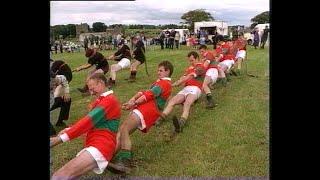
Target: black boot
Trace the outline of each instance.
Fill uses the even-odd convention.
[[[55,136],[56,134],[56,132],[52,124],[51,123],[50,121],[49,124],[50,128],[49,126],[50,130],[50,136]]]
[[[183,126],[184,128],[185,122],[186,120],[183,118],[181,117],[178,121],[178,119],[175,115],[173,118],[173,124],[175,128],[175,132],[179,133],[183,131]]]
[[[233,69],[231,69],[231,74],[230,75],[238,76],[238,73]]]
[[[131,169],[133,168],[132,153],[130,150],[125,150],[121,149],[108,164],[108,165],[107,169],[114,173],[119,174],[126,173],[130,173]]]
[[[129,77],[128,81],[131,82],[135,82],[136,78],[136,75],[137,71],[131,71],[130,77]]]
[[[228,73],[226,73],[226,78],[229,83],[231,80],[230,74]]]
[[[115,86],[115,80],[110,79],[108,83],[108,88],[110,89]]]
[[[211,109],[215,107],[215,104],[212,97],[211,93],[209,93],[206,95],[207,103],[206,108],[209,109]]]

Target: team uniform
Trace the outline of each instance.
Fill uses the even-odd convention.
[[[98,168],[94,169],[93,171],[98,174],[101,174],[107,166],[113,155],[115,151],[116,143],[116,134],[118,131],[119,124],[119,120],[121,115],[120,103],[114,95],[112,89],[100,95],[101,96],[89,105],[91,110],[86,116],[81,119],[75,124],[69,128],[68,128],[66,132],[59,136],[63,142],[65,142],[75,138],[87,132],[85,142],[84,149],[77,154],[77,156],[83,151],[88,151],[97,162]]]
[[[206,51],[204,54],[204,56],[205,60],[209,62],[209,64],[207,68],[206,74],[205,75],[210,77],[211,78],[213,83],[215,83],[217,81],[218,77],[218,62],[215,61],[215,57],[213,53],[210,51]]]
[[[162,110],[163,110],[166,103],[171,93],[172,89],[171,82],[171,78],[161,78],[156,81],[156,82],[152,84],[150,89],[142,92],[144,97],[145,97],[146,102],[142,104],[140,104],[132,111],[140,118],[141,124],[139,128],[142,132],[146,133],[154,124],[159,117]]]
[[[184,76],[191,75],[194,77],[186,81],[184,85],[185,87],[179,92],[177,93],[186,96],[189,94],[192,94],[197,96],[197,100],[201,95],[202,84],[203,82],[206,70],[203,65],[202,63],[198,63],[194,66],[191,66],[186,69],[185,72]]]
[[[241,38],[239,38],[235,41],[235,45],[238,47],[239,47],[237,52],[236,55],[235,59],[241,58],[244,59],[246,55],[246,40]]]
[[[124,44],[114,55],[116,56],[115,61],[119,61],[118,62],[117,64],[121,66],[122,69],[127,68],[131,67],[130,66],[130,62],[131,58],[130,48],[126,45]]]
[[[96,69],[92,70],[90,73],[90,74],[97,73],[102,73],[106,74],[109,70],[109,66],[108,62],[102,54],[98,52],[97,52],[91,57],[89,57],[88,62],[88,63],[92,65],[96,65]]]
[[[224,44],[218,47],[217,48],[216,50],[218,54],[222,54],[224,56],[220,59],[220,63],[217,65],[226,65],[228,67],[227,71],[229,71],[235,62],[235,55],[231,54],[231,50],[230,52],[231,47],[226,43],[224,43]]]
[[[133,51],[134,59],[138,60],[142,64],[144,63],[146,59],[145,56],[145,48],[144,44],[141,40],[137,40],[139,41],[137,42],[135,50]]]

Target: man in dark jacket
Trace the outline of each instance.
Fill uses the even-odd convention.
[[[260,45],[261,43],[260,48],[263,49],[264,49],[264,46],[268,38],[269,31],[270,31],[268,27],[269,26],[266,26],[263,32],[261,39],[261,41]]]
[[[134,82],[136,78],[136,75],[138,66],[144,63],[146,59],[145,54],[145,48],[143,42],[136,37],[134,37],[132,42],[135,46],[133,51],[133,55],[134,61],[131,66],[131,73],[129,78],[129,82]]]
[[[116,72],[122,69],[129,68],[131,63],[130,64],[131,56],[130,49],[125,43],[124,39],[123,39],[119,42],[118,47],[118,51],[116,52],[107,59],[113,59],[119,63],[115,64],[112,64],[110,70],[110,77],[108,85],[109,87],[110,88],[115,85],[116,76]]]

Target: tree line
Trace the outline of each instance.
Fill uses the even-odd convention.
[[[180,18],[184,21],[179,24],[154,25],[136,24],[122,25],[124,24],[113,24],[109,26],[102,22],[93,22],[92,27],[88,26],[89,32],[105,32],[107,28],[111,29],[117,26],[126,29],[179,29],[183,29],[187,28],[192,31],[194,27],[194,22],[203,21],[212,21],[216,19],[208,12],[204,9],[195,9],[197,10],[192,10],[185,13]],[[61,35],[64,39],[65,37],[74,38],[76,37],[76,24],[68,24],[66,25],[56,25],[50,27],[50,36],[57,40]],[[255,24],[265,23],[269,23],[269,11],[265,11],[257,15],[251,19],[252,25],[249,27],[254,28]]]

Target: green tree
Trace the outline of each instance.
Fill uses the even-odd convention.
[[[252,24],[251,25],[250,27],[253,28],[258,24],[270,23],[269,22],[269,11],[264,11],[266,12],[263,12],[257,15],[251,19]]]
[[[66,28],[68,32],[67,31],[67,35],[71,38],[74,38],[76,35],[76,25],[74,24],[69,24],[65,26],[67,27]]]
[[[94,22],[92,26],[92,30],[95,32],[104,32],[106,29],[106,25],[104,23],[100,22]]]
[[[190,30],[193,30],[194,28],[194,22],[205,21],[213,21],[214,19],[210,13],[205,11],[205,9],[196,9],[183,14],[181,18],[181,19],[185,21],[184,23],[190,25]]]

